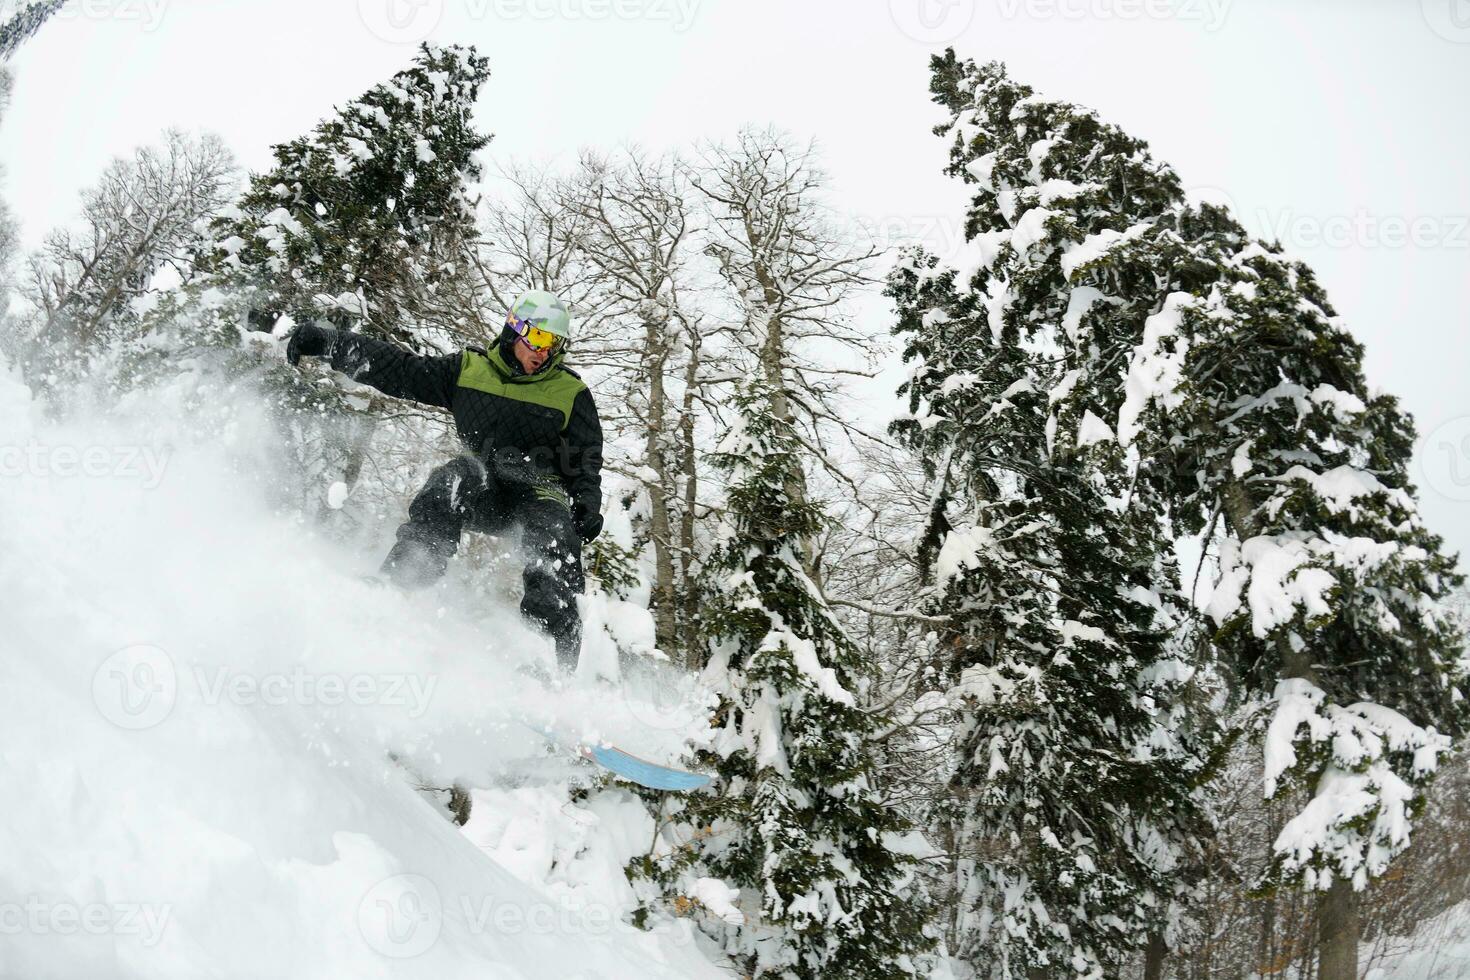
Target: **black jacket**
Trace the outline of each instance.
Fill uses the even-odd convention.
[[[592,394],[577,374],[562,364],[564,354],[556,354],[538,371],[528,376],[521,370],[504,335],[493,351],[470,348],[454,355],[428,356],[414,354],[392,343],[340,330],[330,353],[332,367],[391,396],[448,409],[453,414],[459,436],[468,448],[484,459],[497,478],[544,484],[559,480],[566,490],[575,516],[600,513],[603,436]]]

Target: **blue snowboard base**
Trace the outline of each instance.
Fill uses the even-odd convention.
[[[570,741],[550,727],[528,726],[556,745],[570,749],[580,756],[627,780],[651,789],[682,792],[701,788],[712,783],[712,777],[654,763],[607,744],[590,745],[577,741]]]
[[[648,788],[669,791],[688,791],[704,787],[712,781],[710,776],[660,765],[637,757],[610,745],[581,747],[581,754],[617,775]]]

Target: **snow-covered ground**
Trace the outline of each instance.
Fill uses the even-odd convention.
[[[1360,964],[1366,968],[1365,980],[1463,980],[1470,977],[1470,903],[1462,903],[1433,918],[1421,923],[1411,937],[1382,937],[1364,944],[1360,952]]]
[[[1364,980],[1465,980],[1470,977],[1470,902],[1457,905],[1434,917],[1419,923],[1410,936],[1378,936],[1363,942],[1359,949],[1359,967]],[[1296,980],[1302,973],[1294,966],[1282,975],[1283,980]]]
[[[688,715],[585,676],[553,696],[514,668],[551,655],[547,642],[524,628],[514,611],[469,601],[461,583],[411,597],[360,581],[378,559],[328,542],[266,504],[274,434],[263,413],[189,373],[102,416],[66,424],[49,423],[12,372],[0,367],[0,758],[0,976],[34,978],[354,977],[722,977],[684,919],[642,933],[624,922],[634,899],[621,867],[653,844],[654,823],[636,797],[550,747],[527,726],[555,719],[585,735],[610,734],[643,753],[672,759],[682,742]],[[458,779],[477,787],[473,820],[462,832],[415,782],[443,787]]]

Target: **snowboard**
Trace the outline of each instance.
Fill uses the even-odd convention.
[[[712,781],[711,776],[675,768],[646,760],[605,742],[593,744],[567,738],[551,728],[530,726],[550,742],[602,767],[615,775],[650,789],[681,792],[702,788]]]
[[[583,746],[583,754],[614,774],[651,789],[680,792],[698,789],[710,784],[712,778],[707,775],[674,768],[647,761],[611,745]]]

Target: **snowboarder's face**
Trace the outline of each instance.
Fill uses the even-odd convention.
[[[517,340],[514,345],[515,355],[523,370],[531,374],[540,368],[560,346],[561,338],[547,330],[540,328],[528,319],[522,320],[511,313],[507,320],[507,326],[517,334]]]
[[[524,342],[518,339],[513,348],[517,359],[522,369],[528,374],[533,373],[541,368],[551,355],[551,349],[540,349],[531,347]]]

